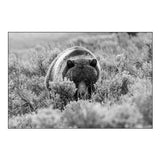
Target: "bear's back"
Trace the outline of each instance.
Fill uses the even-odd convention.
[[[95,58],[96,60],[96,57],[88,50],[82,47],[76,46],[71,48],[70,48],[61,53],[56,59],[56,61],[53,68],[53,72],[54,72],[53,76],[55,80],[58,79],[58,80],[62,80],[62,73],[66,66],[66,64],[67,60],[71,60],[84,59],[91,59]]]

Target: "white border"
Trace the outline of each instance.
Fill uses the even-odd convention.
[[[0,159],[13,160],[29,160],[58,159],[68,159],[72,160],[79,159],[114,159],[133,160],[138,159],[143,160],[160,159],[159,149],[160,147],[160,124],[159,85],[160,80],[159,77],[160,73],[159,72],[160,39],[159,24],[159,6],[158,1],[137,0],[131,1],[124,0],[120,1],[116,0],[108,1],[107,0],[97,1],[84,0],[78,1],[71,0],[65,1],[60,0],[54,1],[38,1],[6,0],[0,3],[0,44],[1,48],[0,57],[1,62],[0,63],[1,75],[0,82],[1,86],[0,93],[1,102],[0,111]],[[122,130],[118,129],[86,130],[11,130],[7,129],[8,120],[7,117],[7,49],[7,31],[114,31],[153,31],[154,35],[154,108],[154,128],[150,130],[144,129],[135,129]]]

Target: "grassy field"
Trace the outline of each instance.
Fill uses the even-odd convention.
[[[153,108],[152,99],[152,38],[152,33],[138,33],[137,36],[130,36],[126,33],[24,33],[9,33],[9,63],[8,74],[9,78],[8,85],[9,90],[8,101],[8,108],[9,128],[152,128],[152,112]],[[44,78],[50,64],[59,53],[71,46],[81,46],[85,47],[94,53],[99,61],[102,69],[101,76],[101,80],[95,86],[96,90],[91,99],[92,100],[85,100],[74,101],[73,96],[75,91],[75,87],[73,83],[68,81],[54,83],[52,89],[53,93],[53,99],[48,99],[48,93],[44,86]]]

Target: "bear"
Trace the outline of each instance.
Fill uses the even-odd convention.
[[[77,90],[75,94],[75,98],[76,100],[81,99],[90,99],[92,94],[94,91],[94,85],[100,78],[100,74],[101,70],[100,65],[97,59],[93,53],[87,49],[83,47],[79,46],[76,46],[69,48],[64,51],[56,57],[51,64],[46,75],[45,80],[45,85],[48,91],[52,90],[51,89],[49,83],[51,82],[55,82],[60,81],[65,79],[65,78],[71,81],[73,81],[77,89]]]

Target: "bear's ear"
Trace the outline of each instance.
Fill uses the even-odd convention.
[[[91,61],[90,59],[90,64],[92,67],[96,67],[97,63],[97,60],[96,59],[92,59]]]
[[[70,60],[67,60],[67,66],[68,68],[72,68],[74,65],[74,61]]]

